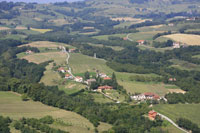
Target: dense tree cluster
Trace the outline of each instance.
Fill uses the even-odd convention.
[[[153,44],[153,45],[155,48],[159,48],[172,47],[173,45],[173,41],[169,40],[165,42],[158,42],[154,41]]]
[[[187,130],[192,131],[192,133],[199,133],[200,131],[200,129],[197,124],[195,124],[189,120],[184,118],[179,118],[177,121],[178,125],[181,127],[186,129]]]
[[[0,132],[3,133],[10,133],[10,129],[9,126],[12,121],[11,120],[9,117],[5,118],[1,116],[0,117]]]
[[[54,120],[51,116],[47,116],[45,117],[44,117],[38,120],[39,119],[31,118],[23,118],[18,121],[15,121],[14,126],[16,130],[20,130],[23,133],[39,133],[39,131],[49,133],[67,133],[67,132],[57,129],[52,128],[47,124],[53,124]]]

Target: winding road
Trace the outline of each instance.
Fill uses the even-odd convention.
[[[169,118],[166,116],[157,112],[160,117],[161,115],[161,118],[165,119],[177,128],[186,133],[190,133],[184,129],[180,127],[174,122]]]
[[[65,47],[63,46],[62,48],[64,53],[68,54],[67,55],[66,61],[68,69],[69,69],[68,72],[74,79],[76,78],[71,71],[71,67],[69,65],[70,54],[67,52]]]
[[[128,37],[133,33],[128,33],[130,34],[127,34],[126,38],[128,39],[126,40],[133,41],[133,40]]]

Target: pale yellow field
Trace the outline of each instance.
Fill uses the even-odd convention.
[[[19,30],[23,30],[28,29],[26,27],[22,26],[18,26],[14,29]]]
[[[47,41],[36,41],[38,42],[33,42],[28,44],[20,45],[19,47],[27,46],[40,48],[41,47],[54,48],[58,47],[58,45],[56,43]]]
[[[52,31],[52,29],[41,29],[31,28],[31,30],[36,31],[41,33],[45,33],[49,31]]]
[[[144,19],[142,19],[129,17],[118,17],[116,18],[111,18],[111,20],[116,21],[123,21],[136,22],[141,23],[147,21],[147,19],[142,20]]]
[[[189,45],[200,45],[200,35],[196,35],[186,34],[173,34],[171,35],[167,35],[162,37],[173,39],[172,40],[179,42],[184,43],[185,43]]]
[[[5,27],[0,27],[0,31],[3,30],[9,30],[11,28]]]
[[[170,93],[180,93],[185,94],[186,92],[186,91],[179,89],[168,89]]]

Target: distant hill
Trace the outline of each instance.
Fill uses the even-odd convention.
[[[38,0],[40,1],[36,0],[0,0],[0,2],[3,1],[7,1],[20,2],[27,2],[27,3],[31,2],[44,3],[49,3],[62,2],[66,1],[69,2],[83,1],[85,0]]]

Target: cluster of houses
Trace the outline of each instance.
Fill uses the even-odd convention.
[[[142,94],[131,96],[131,99],[138,101],[152,100],[159,100],[162,98],[158,95],[150,92],[147,92]]]
[[[63,68],[64,67],[59,67],[61,68],[58,68],[58,72],[65,73],[66,73],[65,75],[65,79],[67,79],[74,80],[74,81],[82,83],[83,82],[83,78],[79,76],[76,76],[75,78],[70,74],[66,72],[68,71]]]

